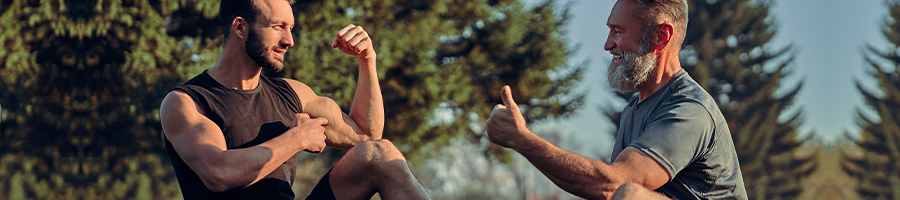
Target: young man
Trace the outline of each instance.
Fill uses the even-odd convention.
[[[725,120],[712,97],[680,67],[678,55],[687,25],[687,3],[683,0],[618,0],[606,24],[611,28],[605,47],[614,57],[608,71],[610,86],[620,92],[639,91],[631,99],[622,113],[619,131],[612,154],[613,162],[608,164],[565,151],[541,139],[528,130],[518,107],[514,101],[509,87],[504,87],[501,93],[504,105],[496,105],[487,124],[488,137],[492,142],[518,151],[559,187],[575,195],[590,199],[747,199],[733,142]]]
[[[330,46],[358,58],[360,71],[357,89],[350,114],[344,114],[332,99],[318,96],[306,85],[295,80],[263,77],[261,73],[262,67],[280,72],[287,49],[294,45],[291,32],[295,20],[289,0],[222,0],[220,12],[225,38],[224,51],[215,66],[169,92],[161,105],[160,114],[168,151],[185,199],[294,199],[291,187],[295,170],[295,154],[300,151],[320,152],[327,146],[349,149],[347,153],[319,182],[307,199],[370,199],[377,191],[384,199],[429,199],[427,193],[410,171],[403,156],[389,141],[381,139],[384,120],[382,98],[376,74],[376,54],[366,31],[357,26],[349,25],[339,31]]]

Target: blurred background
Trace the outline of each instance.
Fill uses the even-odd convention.
[[[392,140],[408,158],[411,169],[435,199],[578,199],[558,188],[516,153],[489,143],[483,131],[492,106],[501,102],[499,89],[508,83],[534,132],[561,148],[608,163],[620,113],[631,94],[614,93],[606,84],[606,69],[611,57],[603,48],[609,29],[604,25],[615,0],[299,0],[293,6],[296,23],[294,33],[295,46],[287,53],[283,72],[264,71],[267,76],[292,78],[304,82],[319,94],[333,98],[347,112],[356,87],[357,61],[327,45],[337,30],[351,23],[364,26],[374,41],[386,111],[385,138]],[[222,49],[223,36],[217,19],[219,0],[0,0],[0,105],[0,199],[181,199],[181,193],[163,144],[158,109],[167,91],[214,65]],[[900,199],[900,115],[900,22],[899,0],[840,1],[836,0],[690,0],[690,22],[680,56],[683,68],[717,100],[734,138],[748,195],[753,199]],[[299,153],[294,192],[302,200],[324,173],[344,154],[342,150],[328,149],[320,154]]]

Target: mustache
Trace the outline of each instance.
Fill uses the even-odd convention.
[[[613,48],[609,50],[610,55],[611,54],[618,55],[624,55],[625,52],[617,47],[615,48]]]
[[[289,47],[287,45],[281,44],[277,44],[279,45],[275,45],[272,49],[274,50],[278,50],[287,51]]]

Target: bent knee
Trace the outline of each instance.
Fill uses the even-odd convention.
[[[648,189],[639,184],[631,182],[629,182],[619,186],[614,193],[611,199],[617,200],[622,199],[633,199],[643,193],[649,191]]]
[[[361,154],[367,161],[372,162],[378,162],[394,160],[405,160],[405,159],[401,152],[395,147],[393,143],[386,139],[382,139],[376,140],[362,142],[349,150],[355,154]]]
[[[633,192],[640,191],[644,189],[645,189],[642,185],[635,183],[631,182],[627,182],[619,186],[620,187],[616,190],[618,191],[629,192]]]

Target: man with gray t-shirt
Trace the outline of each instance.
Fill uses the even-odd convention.
[[[685,35],[688,5],[684,0],[618,0],[615,5],[607,22],[610,31],[604,48],[614,56],[608,70],[608,81],[611,87],[620,92],[639,92],[630,99],[621,116],[620,127],[612,154],[613,162],[608,164],[563,150],[538,137],[527,128],[521,112],[513,99],[511,88],[505,86],[500,94],[504,104],[495,107],[487,123],[488,138],[494,143],[515,150],[520,153],[560,188],[577,196],[590,199],[747,199],[735,148],[725,120],[712,97],[681,68],[678,54]]]
[[[659,90],[640,102],[638,94],[632,97],[622,113],[619,130],[612,153],[613,159],[628,147],[633,147],[645,153],[660,164],[670,174],[674,174],[666,184],[655,190],[671,197],[683,197],[681,199],[728,199],[732,195],[746,196],[737,158],[730,132],[724,118],[710,95],[693,80],[684,70],[680,70]]]

